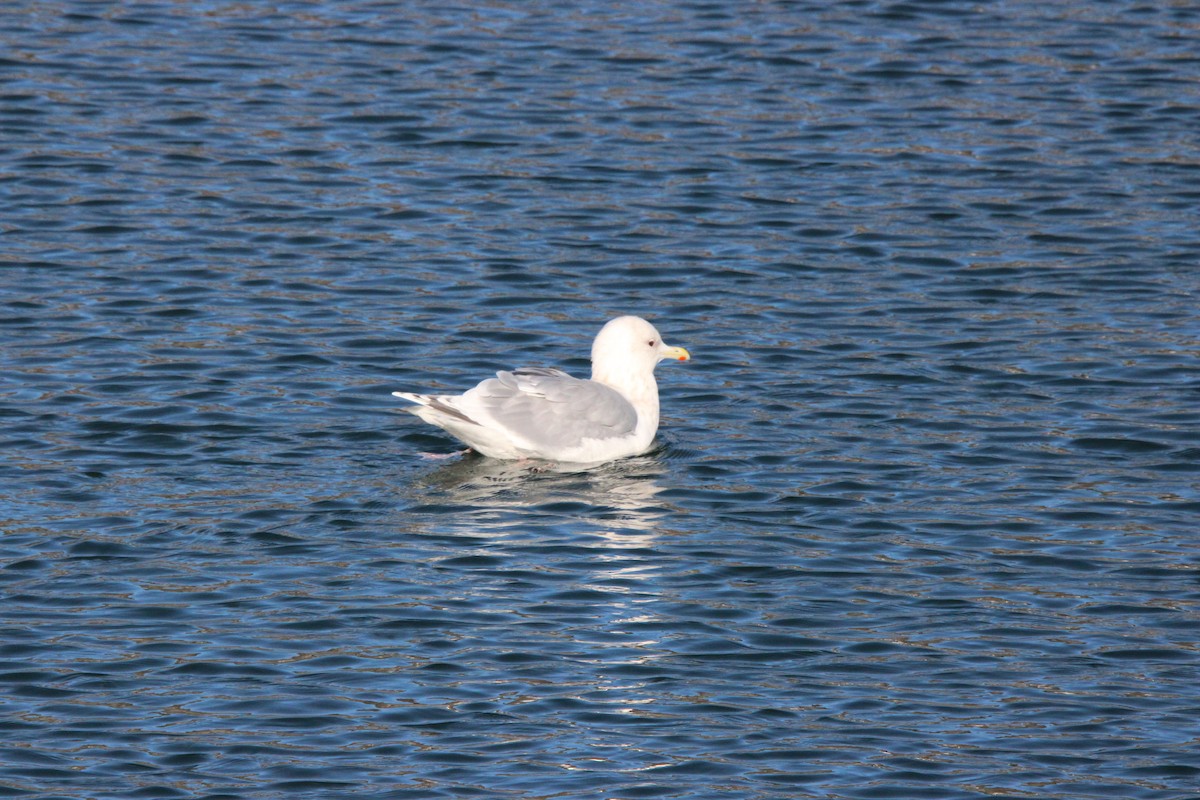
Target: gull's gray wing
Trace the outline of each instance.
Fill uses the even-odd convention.
[[[637,413],[631,404],[616,390],[595,381],[578,379],[556,369],[538,368],[521,368],[515,370],[498,372],[496,378],[484,381],[469,393],[471,401],[497,425],[542,448],[557,449],[572,446],[587,438],[606,439],[631,435],[637,427]]]

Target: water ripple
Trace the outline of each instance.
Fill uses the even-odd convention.
[[[0,420],[0,680],[8,703],[0,731],[0,783],[12,797],[617,797],[1095,797],[1174,800],[1194,791],[1198,670],[1195,529],[1200,434],[1195,213],[1194,8],[1140,4],[794,3],[737,7],[669,2],[564,9],[537,2],[469,7],[351,2],[270,7],[148,2],[109,8],[79,0],[0,9],[0,178]],[[617,313],[643,313],[696,358],[660,371],[664,426],[651,453],[591,470],[530,467],[448,455],[458,445],[397,411],[393,388],[461,389],[498,368],[539,363],[583,374],[596,326]]]

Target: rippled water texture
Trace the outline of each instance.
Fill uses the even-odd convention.
[[[1200,323],[1200,7],[1190,2],[477,2],[17,2],[0,4],[0,793],[17,798],[769,798],[1085,798],[1165,800],[1200,797],[1200,557]],[[695,360],[659,367],[665,422],[652,453],[589,471],[529,469],[450,454],[458,444],[402,411],[391,390],[461,390],[499,368],[551,364],[584,375],[593,333],[616,313],[644,314]]]

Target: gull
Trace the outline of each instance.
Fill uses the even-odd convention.
[[[691,360],[686,348],[667,346],[654,326],[637,316],[622,316],[607,322],[596,337],[591,350],[592,374],[590,379],[575,378],[558,369],[529,367],[500,372],[459,395],[431,395],[396,391],[394,395],[417,405],[406,409],[428,423],[441,428],[485,456],[507,460],[533,459],[586,464],[600,463],[642,453],[650,449],[659,425],[659,397],[653,370],[661,359]]]

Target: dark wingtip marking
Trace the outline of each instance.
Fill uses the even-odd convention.
[[[478,425],[476,421],[468,417],[458,410],[441,402],[436,398],[431,398],[428,404],[428,406],[440,412],[456,418],[468,423]]]

